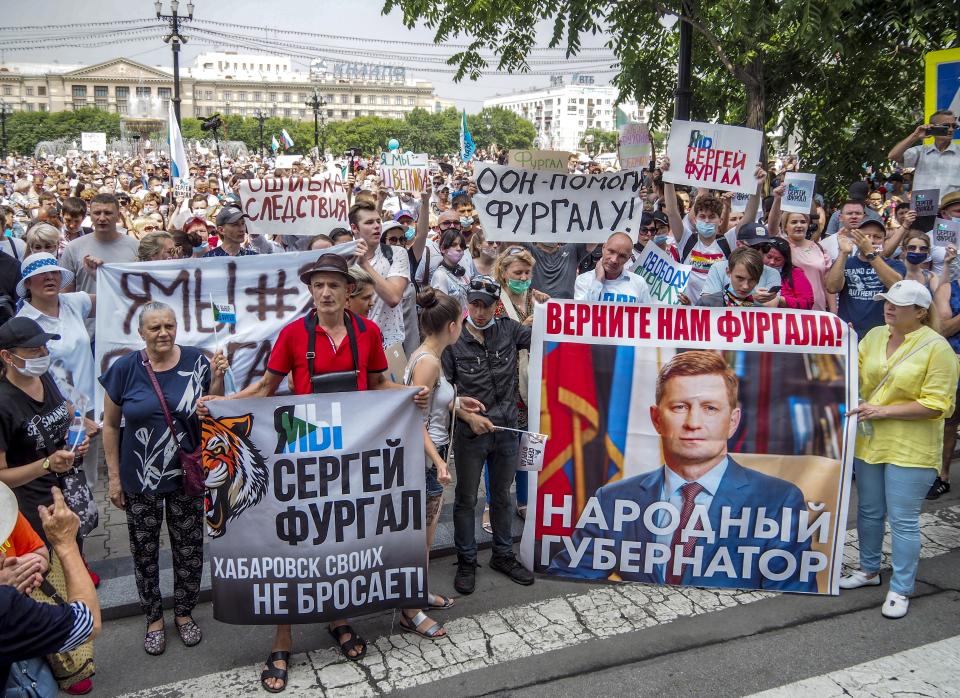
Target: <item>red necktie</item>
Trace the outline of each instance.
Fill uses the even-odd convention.
[[[680,522],[673,534],[670,546],[671,558],[665,576],[665,581],[669,584],[677,585],[681,584],[682,574],[673,574],[674,560],[677,556],[676,549],[680,543],[682,531],[686,528],[695,506],[695,499],[699,493],[705,491],[704,487],[696,482],[689,482],[680,488],[683,500],[680,515]],[[693,536],[683,543],[683,556],[688,557],[692,552],[697,540]],[[698,521],[697,530],[701,528]]]

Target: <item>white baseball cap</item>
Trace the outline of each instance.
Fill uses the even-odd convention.
[[[915,305],[928,309],[932,302],[932,298],[928,289],[922,284],[913,280],[902,280],[897,282],[885,293],[879,293],[874,296],[873,301],[885,300],[896,306],[908,306]]]
[[[0,481],[0,544],[4,543],[11,535],[15,527],[18,517],[18,503],[14,492],[4,483]]]

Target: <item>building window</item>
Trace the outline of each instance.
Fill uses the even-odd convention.
[[[258,102],[262,101],[261,92],[255,90],[252,94],[252,101],[257,102]],[[262,70],[262,65],[261,68]]]
[[[107,111],[109,108],[109,104],[107,98],[95,98],[95,107],[100,110]]]
[[[39,86],[37,89],[37,95],[40,96],[45,96],[47,95],[47,91],[46,86]],[[41,110],[44,111],[46,110]]]
[[[44,112],[48,111],[48,105],[44,103],[42,103],[38,105],[39,109],[39,111]]]
[[[347,119],[349,118],[348,114],[350,113],[346,110],[341,110],[341,118],[343,119]]]
[[[223,97],[224,101],[228,102],[233,100],[233,93],[230,91],[226,91],[223,93]]]
[[[334,96],[332,93],[328,93],[325,97],[325,101],[331,105],[334,101]]]
[[[277,92],[268,92],[268,101],[272,102],[276,102],[277,100]]]
[[[104,98],[108,97],[108,86],[94,86],[94,98]]]
[[[328,110],[327,111],[327,117],[329,118],[333,118],[334,116],[334,110],[330,109]]]
[[[29,96],[33,96],[34,94],[34,88],[29,86],[27,87],[26,88],[26,95]]]
[[[354,95],[354,104],[361,104],[361,95]]]
[[[202,115],[202,108],[199,106],[195,106],[194,109],[194,114],[195,118],[200,118]]]
[[[3,95],[6,96],[11,96],[12,94],[12,86],[10,85],[5,84],[4,86],[3,84]]]
[[[213,98],[213,91],[211,90],[207,90],[206,89],[204,98],[207,100],[212,100]]]
[[[414,106],[415,101],[413,97],[407,97],[407,106]]]
[[[115,95],[118,100],[122,99],[126,101],[129,97],[129,87],[125,86],[117,86],[115,89]]]
[[[395,97],[395,105],[398,106],[402,106],[403,101],[402,97],[398,95],[398,96]]]
[[[298,99],[301,101],[306,102],[308,97],[307,98],[307,93],[303,92],[299,92],[301,93],[298,93]]]
[[[26,111],[30,112],[34,112],[35,105],[32,103],[26,103],[25,105]]]
[[[128,112],[128,105],[127,101],[118,101],[116,107],[117,113],[121,115],[126,115]],[[41,105],[41,107],[45,107],[47,105]],[[45,109],[41,109],[42,111]]]
[[[74,85],[72,88],[72,94],[74,99],[85,99],[87,92],[86,86],[80,85]],[[8,92],[9,86],[4,85],[4,94],[11,94]]]
[[[340,97],[340,103],[344,104],[348,103],[349,97],[349,95],[345,94],[341,94]]]
[[[362,110],[355,110],[354,112],[354,116],[356,117],[360,117],[362,112],[360,111]]]
[[[381,104],[384,105],[388,105],[389,103],[389,97],[386,95],[382,95],[380,99]]]
[[[292,94],[288,92],[284,92],[283,95],[283,101],[286,102],[291,102],[292,100]]]
[[[377,100],[375,95],[369,95],[368,98],[368,103],[372,105],[376,104]]]
[[[244,102],[242,101],[246,101],[246,92],[242,91],[237,92],[238,101]]]
[[[291,108],[284,108],[283,113],[284,113],[284,117],[289,118],[291,117]]]
[[[136,97],[144,97],[149,98],[151,95],[151,88],[147,86],[136,86]]]
[[[165,100],[170,100],[172,97],[172,88],[160,87],[157,92],[159,98]]]

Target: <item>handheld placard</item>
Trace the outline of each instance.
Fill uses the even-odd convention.
[[[214,329],[217,351],[220,351],[221,345],[218,331],[216,327],[216,323],[221,323],[236,326],[236,312],[235,307],[231,304],[219,304],[215,303],[210,293],[210,301],[215,322]],[[232,394],[238,392],[238,388],[232,372],[232,368],[228,368],[224,377],[224,384],[225,394]]]

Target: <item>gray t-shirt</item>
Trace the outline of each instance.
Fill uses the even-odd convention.
[[[64,248],[59,264],[75,274],[75,290],[95,295],[97,291],[96,270],[90,271],[84,263],[84,257],[89,256],[100,259],[105,263],[127,263],[135,261],[139,243],[134,237],[123,234],[109,242],[100,241],[94,234],[87,234],[72,241]],[[89,317],[85,322],[88,332],[92,338],[95,332],[95,319]]]
[[[565,243],[555,251],[549,252],[545,251],[534,244],[523,245],[532,255],[536,263],[532,272],[532,288],[547,294],[552,298],[563,299],[572,299],[574,295],[574,289],[578,272],[578,265],[580,261],[586,254],[586,245],[579,243]]]

